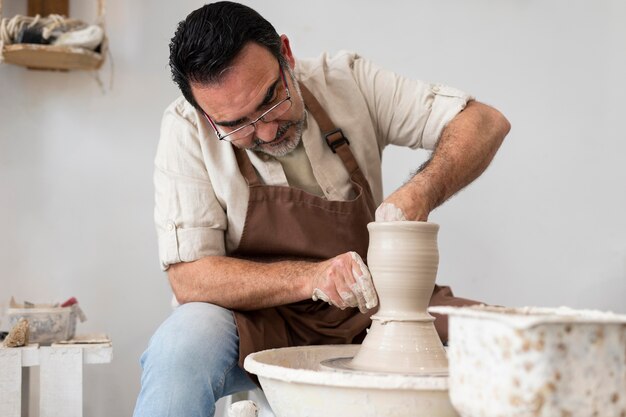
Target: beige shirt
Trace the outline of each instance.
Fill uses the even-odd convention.
[[[167,108],[163,116],[160,139],[155,160],[155,216],[161,266],[164,270],[173,263],[193,261],[209,255],[225,255],[236,249],[240,241],[245,220],[249,193],[246,181],[239,171],[231,143],[218,140],[202,115],[181,96]],[[389,144],[417,148],[433,149],[446,124],[459,113],[472,98],[467,94],[451,87],[407,79],[379,67],[351,52],[341,52],[334,56],[324,54],[315,59],[297,60],[295,71],[296,78],[307,86],[349,140],[351,149],[370,184],[376,204],[383,201],[381,163],[383,149]],[[313,176],[325,198],[332,200],[348,200],[353,192],[348,175],[340,159],[325,143],[315,119],[308,115],[302,139],[302,149],[308,158]],[[288,186],[289,181],[282,163],[270,156],[248,151],[251,161],[264,184]],[[298,184],[300,174],[293,174],[292,183]]]
[[[321,197],[325,197],[322,189],[317,182],[316,178],[302,142],[300,142],[298,146],[292,151],[286,155],[281,157],[275,157],[281,164],[290,187],[301,189],[311,194]]]

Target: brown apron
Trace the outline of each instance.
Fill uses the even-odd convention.
[[[350,149],[348,141],[334,125],[319,103],[304,85],[300,84],[306,107],[317,122],[328,145],[341,159],[348,172],[356,196],[350,201],[330,201],[295,188],[262,184],[245,150],[234,148],[239,167],[249,186],[249,199],[245,222],[239,247],[230,255],[255,259],[283,257],[305,258],[317,260],[329,259],[346,252],[355,251],[365,260],[369,241],[367,224],[373,221],[376,207],[369,184]],[[239,354],[239,365],[243,366],[243,361],[248,354],[266,349],[308,345],[361,343],[371,322],[370,317],[374,311],[362,315],[357,308],[340,309],[323,302],[305,301],[253,311],[234,311],[240,341]],[[454,298],[448,287],[436,287],[430,305],[462,305],[476,302]],[[447,321],[444,316],[436,319],[438,331],[443,340],[447,340]]]

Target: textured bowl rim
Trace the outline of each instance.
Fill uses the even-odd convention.
[[[35,313],[39,314],[62,313],[67,313],[67,312],[71,313],[73,309],[71,306],[67,307],[62,307],[44,307],[22,308],[15,308],[11,307],[6,309],[6,314],[8,315],[31,314]]]
[[[481,319],[501,322],[516,328],[529,328],[546,324],[560,325],[573,324],[607,324],[626,325],[626,315],[617,314],[612,312],[605,312],[597,310],[580,310],[567,307],[501,307],[480,305],[461,307],[443,306],[429,307],[428,312],[448,315],[453,319],[460,318]]]

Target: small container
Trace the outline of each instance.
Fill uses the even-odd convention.
[[[68,340],[74,337],[78,312],[78,304],[66,307],[55,307],[51,305],[36,305],[33,307],[26,307],[18,304],[12,299],[10,305],[6,312],[10,328],[18,322],[20,318],[26,318],[29,322],[30,336],[29,343],[38,343],[41,345],[49,345],[56,342]]]
[[[626,316],[595,311],[560,308],[507,308],[475,306],[471,307],[432,307],[429,311],[449,315],[449,385],[451,402],[462,417],[579,417],[626,417]]]

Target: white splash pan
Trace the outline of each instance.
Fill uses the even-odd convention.
[[[277,417],[458,417],[451,404],[448,395],[448,382],[446,377],[428,377],[409,375],[365,373],[359,372],[352,373],[320,369],[320,361],[340,357],[350,357],[355,355],[360,345],[324,345],[266,350],[249,355],[245,360],[244,366],[247,371],[257,375],[269,403]]]
[[[577,417],[626,417],[626,316],[596,311],[562,308],[507,308],[475,306],[471,307],[431,307],[429,311],[449,315],[449,345],[448,350],[450,395],[453,405],[463,417],[554,417],[558,416]]]

